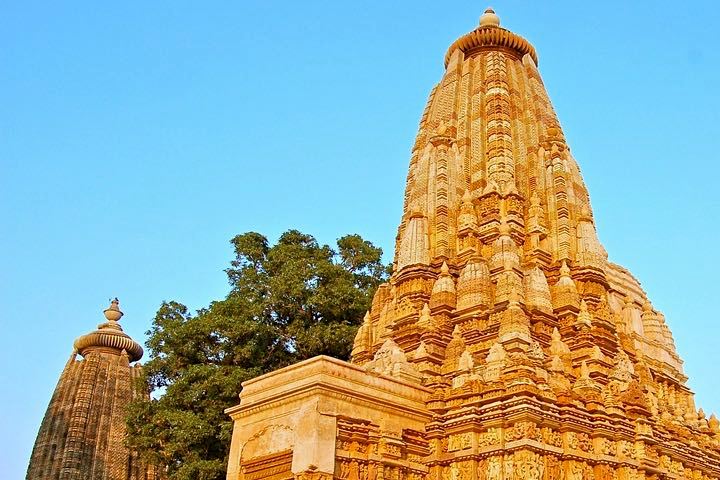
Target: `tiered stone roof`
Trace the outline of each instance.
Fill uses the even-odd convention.
[[[527,41],[502,27],[495,12],[487,10],[476,29],[455,41],[447,51],[445,75],[431,93],[411,156],[402,218],[398,231],[393,275],[388,283],[380,287],[353,349],[353,364],[368,365],[391,341],[418,373],[421,385],[434,391],[427,403],[433,416],[426,429],[431,454],[422,460],[430,478],[499,478],[501,470],[514,472],[510,478],[698,478],[720,478],[720,422],[696,407],[669,328],[636,279],[626,269],[611,262],[596,233],[588,191],[538,72],[536,51]],[[480,470],[485,476],[467,476]]]

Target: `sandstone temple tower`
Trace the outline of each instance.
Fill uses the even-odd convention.
[[[402,217],[398,231],[392,278],[379,288],[355,340],[351,363],[320,356],[244,383],[239,406],[227,410],[235,421],[227,479],[232,480],[271,479],[426,480],[563,480],[720,479],[720,421],[697,409],[666,321],[628,270],[610,261],[597,236],[588,192],[539,75],[537,52],[527,40],[501,27],[498,17],[490,9],[481,17],[479,27],[452,43],[445,57],[445,75],[431,92],[411,155]]]
[[[106,320],[94,331],[75,340],[73,352],[61,375],[40,428],[32,453],[26,479],[31,480],[150,480],[156,478],[153,469],[145,466],[124,445],[126,433],[125,420],[127,404],[139,393],[135,391],[135,381],[141,372],[139,364],[131,365],[142,357],[144,349],[124,332],[118,322],[122,315],[116,298],[104,312]],[[77,353],[83,356],[82,360],[76,360]]]

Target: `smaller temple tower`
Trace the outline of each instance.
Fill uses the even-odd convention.
[[[72,353],[60,377],[39,430],[26,475],[27,480],[49,479],[66,480],[74,479],[141,480],[156,478],[153,468],[145,466],[124,444],[126,433],[125,418],[127,405],[137,395],[145,395],[135,390],[136,380],[142,371],[138,362],[144,353],[142,347],[125,333],[118,322],[123,315],[116,297],[104,312],[105,320],[96,330],[76,339]],[[79,353],[83,359],[76,359]]]

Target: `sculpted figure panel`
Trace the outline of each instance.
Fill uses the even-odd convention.
[[[495,456],[491,456],[487,461],[487,468],[486,480],[502,480],[502,461],[501,457]]]
[[[515,480],[540,480],[543,475],[544,468],[541,457],[536,453],[528,451],[521,451],[514,454],[513,469],[514,467],[513,478]]]

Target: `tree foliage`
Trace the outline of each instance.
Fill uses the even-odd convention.
[[[131,406],[128,418],[129,444],[150,461],[167,466],[171,480],[212,480],[224,478],[232,426],[223,409],[237,404],[241,382],[313,356],[323,354],[345,359],[349,357],[355,333],[378,285],[386,279],[388,270],[381,262],[382,251],[356,234],[339,238],[336,249],[317,243],[314,237],[292,229],[284,233],[275,245],[270,246],[265,236],[252,232],[239,235],[231,239],[236,255],[226,271],[231,289],[225,299],[214,302],[193,314],[182,304],[172,301],[163,303],[154,318],[147,342],[150,360],[145,364],[143,379],[156,398],[136,400]]]

